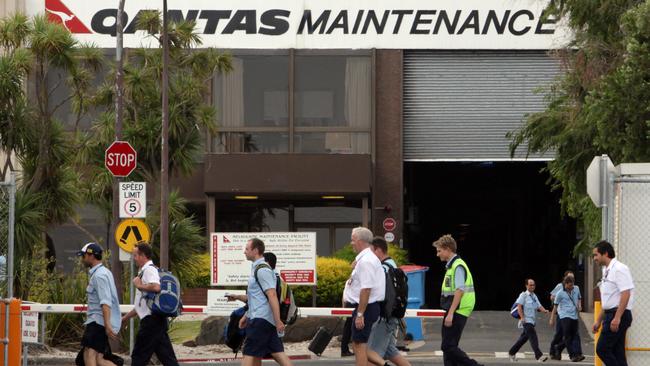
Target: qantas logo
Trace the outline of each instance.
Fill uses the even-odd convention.
[[[45,0],[45,9],[47,13],[48,20],[54,23],[62,24],[72,33],[92,33],[68,8],[61,0]]]

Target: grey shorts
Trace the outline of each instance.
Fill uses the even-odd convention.
[[[368,347],[384,359],[389,359],[400,354],[400,353],[396,346],[396,331],[399,324],[399,319],[395,318],[389,318],[388,320],[381,318],[373,325],[368,342]]]

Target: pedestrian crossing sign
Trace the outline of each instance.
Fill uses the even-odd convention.
[[[131,253],[137,244],[143,243],[148,244],[150,243],[151,233],[149,226],[142,219],[125,219],[120,221],[115,231],[115,240],[119,247],[126,252]]]

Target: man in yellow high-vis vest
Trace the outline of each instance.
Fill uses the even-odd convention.
[[[467,265],[457,254],[457,244],[451,235],[443,235],[433,244],[441,261],[446,262],[446,270],[441,289],[441,306],[446,312],[442,327],[442,341],[441,346],[445,366],[467,365],[471,366],[480,365],[474,360],[469,358],[466,353],[459,348],[459,342],[467,320],[474,308],[475,302],[475,295],[472,276]]]

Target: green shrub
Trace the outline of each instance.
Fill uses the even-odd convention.
[[[408,251],[397,246],[397,245],[390,243],[389,246],[388,255],[395,260],[398,265],[402,265],[408,263]],[[357,255],[352,248],[350,244],[345,246],[334,253],[333,257],[345,260],[349,262],[353,261]]]
[[[317,306],[326,307],[340,307],[345,283],[351,274],[351,270],[350,262],[338,258],[318,257],[316,265],[317,269]],[[297,286],[292,288],[296,302],[300,306],[311,306],[312,293],[310,287],[306,286]]]
[[[185,282],[181,284],[183,288],[207,288],[211,286],[211,276],[210,271],[211,267],[210,260],[210,253],[204,253],[196,257],[196,261],[192,267],[190,271],[185,271],[188,273],[184,280]]]

